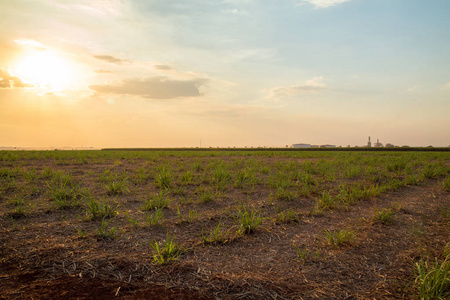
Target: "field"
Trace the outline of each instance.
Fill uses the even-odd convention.
[[[9,299],[340,299],[415,299],[433,297],[428,284],[429,274],[442,275],[440,294],[444,299],[449,291],[450,265],[450,152],[244,151],[0,151],[0,299]]]

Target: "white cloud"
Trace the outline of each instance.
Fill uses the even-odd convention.
[[[282,97],[291,97],[306,93],[316,92],[322,90],[326,88],[326,84],[322,82],[323,80],[323,76],[317,76],[319,77],[314,77],[308,80],[306,80],[305,84],[286,86],[281,86],[270,89],[266,91],[271,99],[272,98],[278,99]]]
[[[83,0],[81,1],[77,1],[77,3],[61,3],[61,1],[52,1],[51,3],[56,6],[71,11],[78,11],[82,13],[96,17],[101,17],[120,16],[124,14],[127,10],[126,5],[119,0],[99,0],[95,1],[87,0]]]
[[[197,97],[202,96],[198,88],[205,83],[206,79],[199,78],[187,81],[178,80],[162,77],[154,77],[152,78],[137,78],[124,80],[118,83],[102,85],[90,85],[89,88],[99,93],[120,94],[125,94],[138,96],[151,99],[171,99],[183,97]]]
[[[321,88],[325,88],[327,86],[321,81],[323,80],[323,76],[317,76],[319,77],[314,77],[306,81],[306,85],[309,86],[317,88],[317,89]]]
[[[103,74],[108,74],[113,73],[112,71],[108,70],[101,69],[97,69],[93,71],[94,73]]]
[[[272,49],[258,48],[254,48],[256,49],[243,49],[235,52],[233,55],[234,58],[239,61],[250,60],[254,61],[263,60],[268,60],[274,58],[276,54],[276,51]]]
[[[105,61],[105,62],[117,64],[130,63],[130,62],[131,61],[122,59],[109,55],[93,55],[93,57],[99,60]]]
[[[414,85],[416,86],[412,86],[407,89],[408,92],[413,92],[420,88],[422,86],[418,85]]]
[[[170,66],[162,64],[157,64],[153,66],[156,69],[165,71],[169,70],[173,70],[174,69]]]
[[[44,48],[44,45],[41,43],[37,41],[30,39],[16,39],[18,40],[13,40],[17,43],[23,45],[32,46],[38,48]]]
[[[317,8],[325,8],[346,2],[351,1],[349,0],[302,0],[302,2],[308,2],[312,4]]]
[[[10,74],[8,70],[6,70],[0,69],[0,88],[15,88],[32,87],[33,85],[25,83],[19,78]]]

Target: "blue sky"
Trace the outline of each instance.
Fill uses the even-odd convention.
[[[383,143],[417,146],[450,146],[450,51],[450,2],[442,0],[425,1],[381,0],[233,0],[211,1],[202,0],[180,1],[17,1],[0,3],[0,146],[42,147],[52,146],[137,147],[196,147],[202,139],[202,146],[283,146],[298,143],[349,145],[364,145],[369,135]]]

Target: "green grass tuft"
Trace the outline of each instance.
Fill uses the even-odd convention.
[[[332,232],[327,230],[325,230],[326,236],[328,243],[336,247],[339,247],[345,244],[350,244],[354,239],[356,235],[353,231],[343,230],[337,230]]]
[[[447,176],[444,180],[442,186],[443,184],[443,189],[446,191],[450,191],[450,176]]]
[[[167,233],[166,239],[160,243],[155,240],[150,246],[157,252],[153,256],[154,263],[162,265],[178,260],[180,255],[184,253],[185,250]]]
[[[237,215],[236,219],[240,227],[239,230],[242,233],[248,233],[246,234],[254,233],[256,229],[260,226],[263,220],[263,219],[260,215],[260,211],[251,209],[253,210],[250,211],[244,207],[241,208],[243,209],[239,209]]]
[[[287,209],[279,213],[276,218],[276,221],[283,223],[299,223],[300,221],[300,219],[298,213],[291,209]]]
[[[394,214],[394,213],[392,210],[386,209],[383,208],[380,212],[378,209],[375,210],[374,219],[377,222],[384,224],[388,224],[392,222],[392,218]]]
[[[146,211],[156,209],[162,209],[167,208],[170,202],[170,199],[168,198],[168,194],[169,193],[164,190],[160,190],[160,192],[156,195],[151,196],[143,206],[142,204],[141,210]]]
[[[110,223],[113,219],[111,219],[107,221],[105,220],[107,219],[103,218],[100,226],[98,229],[98,236],[103,239],[112,239],[116,238],[117,227],[111,227],[109,230],[108,227]]]
[[[450,255],[447,255],[444,261],[440,263],[436,257],[434,263],[427,261],[421,260],[415,263],[415,268],[417,276],[415,282],[418,286],[418,290],[420,299],[448,299],[450,296]]]
[[[229,232],[227,231],[223,231],[221,228],[221,223],[219,220],[219,222],[211,232],[207,235],[205,235],[202,227],[202,233],[201,237],[203,245],[212,244],[218,244],[225,243],[230,240]]]
[[[117,207],[118,209],[118,205],[113,205],[109,203],[106,202],[105,199],[99,200],[97,200],[90,196],[88,196],[87,204],[88,208],[87,209],[88,219],[92,220],[94,219],[107,218],[111,218],[118,214]]]

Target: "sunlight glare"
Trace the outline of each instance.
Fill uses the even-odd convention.
[[[73,69],[69,62],[56,52],[46,50],[44,51],[38,51],[31,53],[22,59],[14,69],[14,73],[21,78],[23,78],[25,82],[33,84],[37,87],[55,90],[56,89],[65,89],[69,87],[73,80]]]

